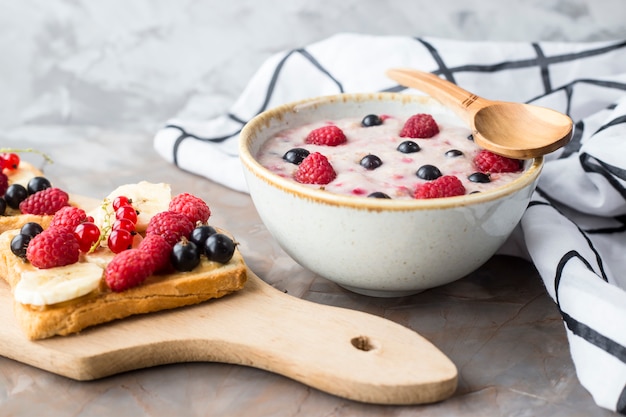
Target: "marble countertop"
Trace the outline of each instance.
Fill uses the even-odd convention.
[[[216,363],[175,364],[135,371],[90,382],[78,382],[0,357],[0,416],[210,415],[219,416],[607,416],[615,414],[598,407],[576,377],[560,316],[532,265],[518,258],[497,256],[473,274],[454,283],[413,296],[394,299],[377,299],[350,293],[300,267],[281,250],[260,221],[249,197],[178,169],[155,154],[151,138],[164,121],[176,114],[186,114],[200,102],[207,108],[203,118],[226,111],[263,60],[279,50],[299,47],[339,32],[439,36],[459,39],[587,41],[626,38],[626,14],[620,0],[592,0],[518,1],[514,12],[497,1],[474,0],[431,2],[387,1],[253,2],[184,1],[178,2],[135,0],[124,2],[0,2],[0,51],[4,59],[0,69],[0,147],[34,148],[51,156],[55,163],[43,166],[46,174],[61,189],[100,198],[118,185],[141,180],[171,183],[174,192],[190,191],[208,201],[213,211],[212,221],[236,234],[251,270],[279,290],[310,301],[354,309],[381,316],[418,331],[451,358],[459,370],[459,388],[451,399],[427,406],[383,406],[363,404],[328,395],[281,376],[253,368]],[[39,164],[43,163],[36,154],[24,157]]]

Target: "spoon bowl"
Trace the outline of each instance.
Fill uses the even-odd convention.
[[[568,143],[571,138],[573,125],[572,120],[566,115],[548,108],[528,104],[500,101],[491,101],[469,92],[456,85],[433,74],[411,69],[391,69],[386,72],[387,76],[402,85],[421,90],[451,109],[470,125],[476,144],[493,152],[507,157],[519,159],[529,159],[545,155],[558,149]]]

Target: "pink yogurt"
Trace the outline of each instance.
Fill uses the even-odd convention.
[[[501,186],[520,176],[522,172],[512,173],[495,173],[490,175],[490,183],[479,183],[470,181],[467,177],[478,171],[473,163],[473,159],[480,149],[470,138],[471,131],[454,120],[443,115],[434,116],[440,130],[439,134],[427,139],[399,137],[399,133],[407,119],[384,115],[382,125],[363,127],[361,123],[362,118],[347,118],[329,121],[321,121],[282,131],[267,141],[260,150],[257,156],[259,163],[274,173],[283,177],[292,179],[298,166],[283,159],[284,153],[294,148],[303,148],[311,152],[318,152],[326,156],[337,174],[336,178],[327,185],[306,185],[315,188],[323,187],[327,191],[341,194],[365,197],[374,192],[382,192],[392,198],[411,199],[417,186],[427,181],[416,176],[417,169],[427,164],[436,166],[443,175],[453,175],[458,177],[466,188],[466,193],[481,192]],[[346,143],[338,146],[325,146],[306,144],[305,139],[310,131],[328,124],[333,124],[342,129],[347,138]],[[360,165],[361,158],[369,154],[377,155],[384,164],[373,170],[368,170]],[[403,153],[397,150],[398,145],[407,140],[411,140],[419,145],[420,151],[413,153]],[[452,157],[446,156],[446,151],[457,150],[462,152],[462,156]]]

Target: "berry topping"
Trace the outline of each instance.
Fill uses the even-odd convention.
[[[24,214],[47,215],[51,215],[55,213],[61,208],[69,205],[69,195],[64,191],[58,188],[51,187],[36,193],[29,196],[19,204],[20,211]]]
[[[20,234],[26,235],[31,237],[31,238],[44,231],[43,227],[38,223],[34,222],[28,222],[23,225],[20,230]]]
[[[220,233],[216,233],[208,237],[205,243],[204,250],[205,254],[209,260],[221,263],[228,263],[232,257],[234,253],[236,245],[230,237]]]
[[[19,258],[26,259],[26,254],[29,243],[32,239],[32,237],[21,233],[14,236],[11,241],[10,247],[13,254]]]
[[[201,223],[203,224],[207,222],[211,214],[210,207],[200,198],[188,193],[183,193],[174,197],[169,204],[169,211],[175,212],[184,215],[194,224]]]
[[[182,214],[170,211],[166,211],[155,214],[150,220],[146,230],[146,235],[153,234],[158,234],[164,237],[171,247],[183,237],[188,238],[195,226],[195,225],[189,218]]]
[[[86,253],[90,252],[92,247],[99,241],[101,232],[96,224],[92,222],[84,222],[77,225],[73,231],[74,234],[79,244],[80,251]]]
[[[28,246],[26,256],[29,262],[34,266],[40,269],[45,269],[73,264],[78,261],[80,253],[80,249],[78,241],[72,232],[61,228],[53,228],[47,229],[33,237]]]
[[[195,243],[185,239],[183,239],[175,244],[172,249],[170,259],[172,264],[177,271],[184,272],[193,270],[200,262],[201,251]]]
[[[369,127],[381,125],[383,121],[378,115],[374,114],[369,114],[362,119],[361,125],[364,127]]]
[[[6,211],[7,206],[6,199],[5,201],[4,197],[0,197],[0,215],[4,215]]]
[[[190,235],[189,240],[195,243],[199,247],[203,248],[206,240],[210,235],[217,233],[217,231],[214,227],[207,225],[203,225],[195,228]]]
[[[450,158],[454,158],[459,157],[463,155],[463,152],[457,149],[449,149],[445,154],[446,157]]]
[[[379,167],[383,164],[382,160],[377,156],[375,155],[369,154],[367,155],[361,159],[360,164],[363,167],[368,170],[373,170]]]
[[[120,292],[139,285],[145,281],[152,273],[153,264],[148,253],[138,249],[129,249],[116,255],[107,266],[104,273],[106,283],[113,292]]]
[[[114,211],[117,211],[120,207],[125,206],[132,206],[132,200],[129,198],[125,196],[117,196],[113,199],[112,206]]]
[[[417,143],[413,141],[407,140],[408,141],[404,141],[398,145],[397,150],[405,154],[418,152],[420,151],[420,147]]]
[[[4,195],[6,192],[9,186],[8,178],[7,175],[2,172],[0,172],[0,195]]]
[[[60,227],[72,231],[80,224],[87,221],[87,216],[86,212],[82,209],[77,207],[70,206],[66,206],[60,208],[54,215],[50,223],[50,227]]]
[[[440,170],[436,167],[432,165],[423,165],[417,170],[416,175],[420,178],[424,179],[425,180],[434,180],[442,176],[442,174]]]
[[[283,156],[284,160],[293,164],[298,165],[308,156],[310,152],[306,149],[302,148],[293,148],[286,152]]]
[[[172,251],[172,246],[167,242],[163,236],[156,234],[149,234],[139,244],[138,249],[147,253],[148,253],[150,258],[153,263],[152,270],[155,272],[161,272],[171,270],[170,255]]]
[[[425,199],[457,196],[465,194],[465,188],[459,179],[455,176],[447,175],[449,176],[442,176],[432,181],[417,186],[414,195],[415,199]]]
[[[18,209],[21,202],[25,200],[28,196],[27,189],[20,184],[15,183],[9,186],[4,195],[4,198],[8,206],[14,209]]]
[[[496,173],[517,172],[522,169],[522,162],[517,159],[513,159],[495,154],[487,150],[482,150],[474,157],[474,162],[479,172],[490,173]]]
[[[468,177],[469,181],[476,183],[489,183],[490,181],[490,177],[489,175],[482,172],[477,172],[470,174]]]
[[[15,170],[19,167],[20,159],[19,155],[16,153],[0,153],[0,165],[2,169]]]
[[[439,133],[439,127],[433,118],[430,114],[420,113],[412,116],[406,121],[400,133],[400,137],[421,138],[430,138]]]
[[[134,224],[136,224],[138,219],[138,214],[136,210],[130,205],[123,205],[118,208],[115,212],[115,219],[125,219],[129,221]]]
[[[116,219],[111,227],[112,230],[125,230],[132,233],[136,231],[136,224],[134,223],[130,220],[126,218],[118,218],[120,219]]]
[[[347,139],[343,131],[338,127],[334,125],[328,125],[313,130],[308,134],[305,140],[305,143],[310,144],[330,146],[336,146],[345,143]]]
[[[318,184],[322,185],[330,183],[334,179],[336,178],[336,173],[327,158],[323,155],[317,152],[313,152],[302,161],[294,175],[294,179],[298,182],[305,184]]]
[[[382,192],[374,192],[370,194],[366,197],[372,198],[388,199],[392,198],[388,195]]]
[[[37,176],[30,179],[27,185],[27,191],[29,195],[34,194],[39,191],[49,188],[52,186],[49,180],[45,177]]]
[[[127,230],[118,229],[116,230],[111,230],[111,231],[107,239],[107,245],[110,250],[115,253],[120,253],[131,248],[133,243],[134,237],[134,233]]]

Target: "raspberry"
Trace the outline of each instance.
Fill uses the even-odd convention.
[[[194,223],[182,214],[168,211],[158,213],[150,219],[146,232],[146,236],[152,234],[157,234],[163,236],[168,243],[172,246],[183,237],[188,238],[195,226]]]
[[[485,173],[495,173],[516,172],[522,170],[522,162],[519,160],[506,157],[495,154],[487,150],[481,150],[474,158],[474,163],[479,171]]]
[[[8,188],[9,186],[8,178],[7,175],[2,172],[0,172],[0,196],[3,196]]]
[[[171,269],[170,256],[172,251],[172,247],[163,236],[156,234],[150,234],[145,237],[138,246],[138,249],[147,253],[148,253],[153,264],[152,270],[155,272],[167,271]]]
[[[118,253],[107,266],[104,274],[106,283],[113,292],[120,292],[139,285],[145,281],[152,273],[153,263],[148,253],[137,249],[131,249]]]
[[[433,117],[429,114],[420,113],[412,116],[406,121],[400,133],[400,137],[419,138],[430,138],[439,133],[439,128]]]
[[[425,199],[457,196],[465,194],[465,189],[462,183],[456,176],[449,175],[447,176],[443,176],[418,186],[415,191],[414,196],[417,199]]]
[[[336,177],[336,173],[327,158],[323,155],[317,152],[313,152],[303,160],[297,169],[294,175],[294,179],[298,182],[305,184],[328,184]]]
[[[310,144],[332,146],[336,146],[345,143],[347,139],[343,131],[338,127],[334,125],[328,125],[313,130],[308,134],[305,140],[305,143]]]
[[[59,209],[54,215],[50,223],[49,227],[61,227],[72,231],[80,224],[86,221],[87,217],[86,213],[83,209],[76,207],[66,206]]]
[[[184,215],[190,219],[195,224],[199,222],[203,224],[207,222],[211,214],[210,208],[208,206],[203,200],[189,193],[182,193],[172,199],[169,205],[169,211],[176,212]]]
[[[79,260],[80,249],[78,241],[72,232],[61,228],[49,228],[33,237],[28,246],[26,256],[29,262],[34,266],[40,269],[45,269],[67,265],[75,263]]]
[[[47,215],[51,215],[55,213],[61,208],[69,205],[69,195],[64,191],[58,188],[52,187],[35,193],[29,196],[19,204],[19,208],[22,214]]]

